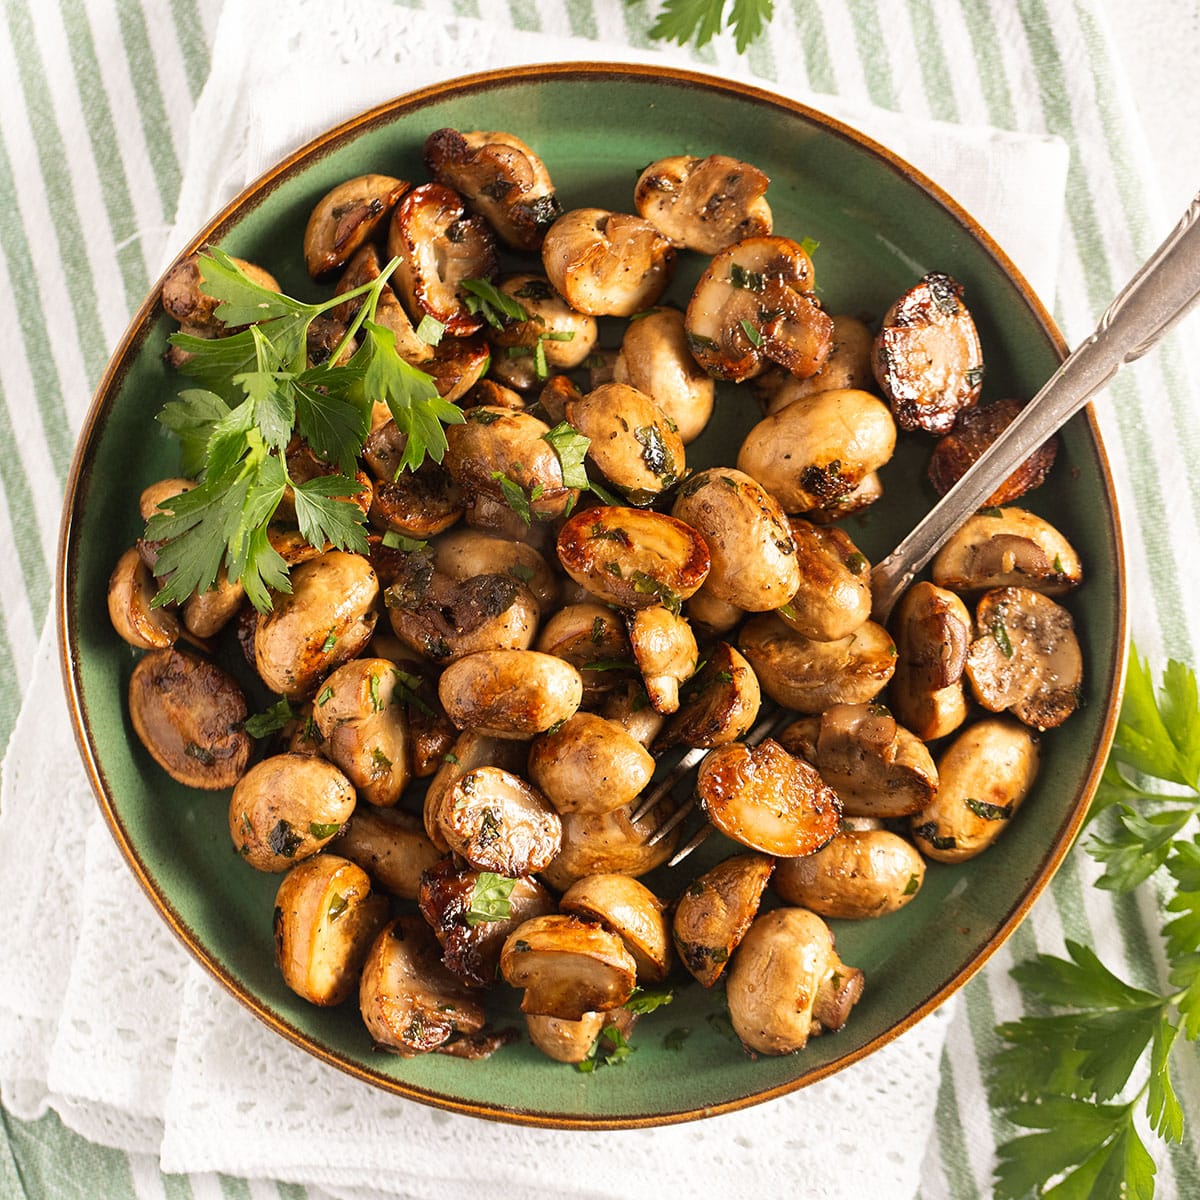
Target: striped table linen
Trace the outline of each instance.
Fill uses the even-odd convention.
[[[0,668],[13,683],[0,693],[0,747],[6,746],[26,688],[38,637],[49,611],[61,497],[75,436],[108,356],[161,265],[177,206],[193,107],[209,71],[218,0],[6,0],[0,31],[0,326],[8,334],[0,362],[0,544],[13,572],[0,594]],[[1101,0],[776,0],[771,32],[740,57],[727,38],[693,53],[696,61],[735,77],[744,73],[918,117],[1059,135],[1072,149],[1055,315],[1070,343],[1084,337],[1117,289],[1161,239],[1177,214],[1159,213],[1142,135]],[[989,1110],[983,1081],[996,1023],[1024,1012],[1023,998],[1007,970],[1036,951],[1061,952],[1064,936],[1091,943],[1117,973],[1137,984],[1159,986],[1161,911],[1152,885],[1126,898],[1090,886],[1099,872],[1090,857],[1077,851],[1067,861],[1031,916],[966,990],[946,1046],[935,1136],[926,1150],[921,1195],[927,1200],[990,1195],[995,1144],[1016,1132]],[[1135,641],[1156,663],[1168,655],[1196,664],[1200,613],[1191,597],[1200,535],[1200,414],[1185,368],[1185,337],[1175,334],[1160,353],[1120,376],[1098,408],[1122,502]],[[0,1110],[7,1136],[0,1140],[0,1197],[313,1197],[319,1190],[212,1175],[162,1176],[155,1160],[84,1143],[53,1114],[25,1123]],[[645,50],[658,3],[594,0],[412,0],[407,6]],[[1180,1146],[1159,1152],[1159,1196],[1200,1196],[1196,1127]],[[1186,1113],[1200,1114],[1200,1058],[1190,1046],[1180,1055],[1176,1081]],[[800,46],[802,54],[776,55],[774,46]]]

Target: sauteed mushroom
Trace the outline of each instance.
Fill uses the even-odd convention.
[[[641,883],[624,874],[595,874],[576,881],[562,896],[559,906],[562,912],[598,922],[619,935],[636,962],[637,980],[658,984],[666,978],[672,964],[671,936],[665,914],[666,904]]]
[[[788,523],[795,547],[799,585],[787,604],[779,608],[779,615],[788,625],[806,637],[821,641],[836,641],[851,634],[869,619],[871,608],[870,573],[868,562],[845,531],[837,527],[820,527],[795,516]]]
[[[157,582],[136,548],[130,548],[121,555],[109,579],[107,598],[109,616],[114,629],[130,645],[140,649],[161,649],[173,645],[181,633],[179,620],[171,610],[163,607],[153,608],[152,601],[158,590]]]
[[[873,335],[861,320],[847,315],[833,315],[832,320],[832,347],[821,368],[811,376],[801,379],[780,368],[772,368],[753,379],[753,388],[763,402],[768,415],[773,415],[795,401],[822,391],[845,389],[868,390],[873,386],[872,359]]]
[[[680,685],[692,677],[700,660],[696,640],[687,621],[661,605],[636,610],[627,617],[630,644],[648,696],[653,707],[661,713],[669,714],[678,711]]]
[[[577,712],[560,727],[536,738],[530,746],[528,766],[530,779],[546,796],[560,813],[574,812],[601,813],[628,805],[645,788],[654,772],[655,761],[645,748],[620,726],[592,713]]]
[[[171,268],[163,282],[161,300],[166,314],[180,323],[183,332],[206,338],[220,337],[232,332],[214,314],[220,302],[202,289],[203,270],[198,253],[187,257]],[[253,263],[231,256],[233,263],[256,284],[273,291],[279,291],[279,285],[271,273]]]
[[[434,356],[434,346],[419,335],[389,281],[382,287],[376,306],[374,320],[393,334],[397,351],[406,362],[416,366],[426,363]],[[378,278],[382,270],[378,249],[371,243],[362,246],[350,257],[335,289],[335,295],[351,291]],[[362,302],[361,298],[345,302],[333,311],[344,325],[357,314]]]
[[[314,208],[309,218],[304,237],[304,258],[309,274],[315,279],[320,279],[342,267],[387,219],[396,203],[408,188],[407,182],[386,175],[366,174],[343,182],[330,190]]]
[[[571,717],[582,700],[582,683],[578,671],[567,662],[547,654],[529,650],[498,650],[471,654],[447,666],[439,681],[439,694],[444,708],[456,726],[503,738],[528,739]]]
[[[746,659],[728,643],[718,642],[709,649],[707,658],[702,668],[682,691],[680,708],[654,746],[658,752],[679,744],[708,749],[744,737],[756,720],[761,702],[761,693],[757,678]]]
[[[552,887],[564,892],[577,878],[600,873],[621,873],[637,878],[647,874],[671,857],[679,841],[678,827],[650,846],[647,841],[655,832],[661,817],[658,808],[634,823],[631,819],[631,805],[603,813],[565,813],[562,819],[562,850],[541,876]]]
[[[440,861],[443,854],[425,834],[419,818],[399,808],[379,809],[359,806],[336,837],[335,848],[338,854],[354,862],[369,875],[374,885],[393,895],[410,900],[417,898],[423,873]]]
[[[546,622],[539,634],[535,649],[563,659],[574,666],[581,674],[585,700],[589,702],[619,686],[624,672],[636,670],[628,637],[619,613],[604,605],[589,602],[564,606]]]

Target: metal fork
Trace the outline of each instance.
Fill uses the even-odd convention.
[[[1013,421],[892,552],[872,569],[873,620],[885,623],[898,599],[944,543],[1021,463],[1110,382],[1120,368],[1147,353],[1200,299],[1200,197],[1198,193],[1172,232],[1111,302],[1092,334],[1075,349]],[[639,820],[661,803],[709,751],[690,750],[639,806],[632,819]],[[694,789],[689,799],[660,825],[646,841],[654,845],[694,811],[697,799]],[[742,740],[755,746],[794,714],[775,710]],[[706,823],[667,863],[676,866],[703,842],[713,828]]]

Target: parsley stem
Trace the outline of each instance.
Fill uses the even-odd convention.
[[[335,297],[321,306],[321,311],[339,305],[360,295],[366,295],[367,299],[361,305],[336,348],[326,361],[331,365],[336,365],[366,320],[374,320],[380,295],[390,276],[400,263],[399,257],[393,257],[376,278],[357,288]]]

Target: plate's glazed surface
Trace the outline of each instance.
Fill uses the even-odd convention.
[[[789,1091],[862,1057],[926,1014],[965,981],[1012,930],[1057,867],[1083,817],[1111,739],[1125,650],[1124,590],[1119,528],[1105,457],[1089,415],[1071,421],[1051,480],[1025,501],[1062,528],[1083,556],[1087,585],[1067,602],[1077,622],[1086,665],[1086,704],[1067,725],[1044,738],[1040,781],[1001,841],[974,864],[931,868],[917,901],[881,922],[834,922],[841,957],[866,972],[866,991],[843,1032],[813,1040],[801,1055],[751,1061],[729,1033],[722,994],[681,982],[674,1003],[643,1019],[633,1038],[638,1051],[623,1067],[584,1074],[550,1061],[523,1041],[481,1064],[434,1055],[410,1060],[374,1053],[353,1002],[335,1011],[313,1008],[286,990],[272,959],[272,910],[278,878],[254,872],[235,856],[226,827],[227,794],[198,794],[172,783],[145,754],[127,720],[124,691],[136,656],[110,629],[104,600],[109,572],[138,534],[137,493],[149,482],[178,472],[177,447],[153,417],[178,384],[161,360],[171,326],[153,293],[139,311],[102,381],[81,438],[68,488],[59,560],[63,662],[82,754],[104,812],[130,865],[168,923],[198,959],[275,1030],[354,1075],[410,1097],[465,1112],[538,1124],[598,1128],[660,1123],[708,1115]],[[421,144],[438,127],[509,130],[532,144],[548,165],[565,208],[592,204],[630,212],[636,172],[664,154],[728,152],[767,170],[777,233],[814,240],[819,295],[829,311],[879,316],[896,295],[929,269],[943,270],[960,280],[979,327],[987,369],[983,397],[1030,396],[1058,364],[1064,347],[1048,316],[985,233],[924,178],[866,139],[809,110],[758,91],[681,72],[574,64],[499,72],[449,83],[401,98],[330,132],[273,170],[199,233],[184,253],[209,242],[270,268],[291,295],[315,295],[299,251],[311,206],[336,182],[372,170],[422,182]],[[906,439],[883,474],[887,499],[848,526],[872,561],[888,551],[934,499],[923,475],[929,440]],[[759,410],[747,390],[721,385],[714,424],[689,450],[689,466],[730,460]],[[649,882],[671,897],[723,849],[713,837],[698,858]],[[686,254],[669,297],[683,302],[704,261]],[[520,1024],[516,994],[503,987],[492,1007],[495,1025]],[[665,1034],[690,1029],[679,1050],[664,1047]]]

